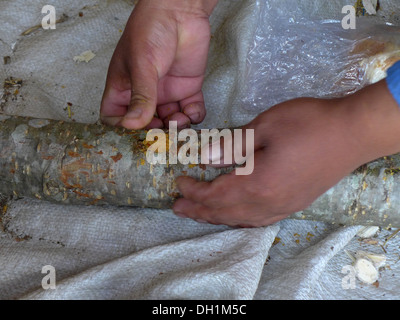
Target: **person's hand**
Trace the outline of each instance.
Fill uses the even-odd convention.
[[[119,125],[129,129],[154,128],[162,128],[169,121],[177,121],[179,128],[187,127],[192,123],[196,124],[202,122],[206,113],[202,91],[202,85],[206,68],[210,37],[209,16],[218,0],[140,0],[133,11],[128,21],[124,32],[116,48],[110,63],[104,92],[102,100],[100,114],[102,122],[109,125]]]
[[[263,113],[242,129],[254,129],[255,138],[254,171],[249,175],[235,175],[234,171],[228,174],[220,176],[211,182],[198,182],[189,177],[179,177],[176,183],[183,196],[175,202],[173,209],[178,216],[191,218],[199,221],[233,226],[254,227],[269,225],[306,208],[321,195],[358,167],[379,157],[400,151],[400,113],[399,108],[389,92],[384,81],[344,99],[326,100],[302,98],[280,104]]]

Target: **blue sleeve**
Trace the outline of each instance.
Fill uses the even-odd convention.
[[[386,82],[389,89],[395,99],[399,105],[400,107],[400,60],[393,65],[393,66],[388,69],[387,74]]]

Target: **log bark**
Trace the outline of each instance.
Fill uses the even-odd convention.
[[[146,161],[146,153],[148,145],[145,140],[147,131],[143,130],[134,131],[100,125],[18,117],[6,117],[0,123],[0,194],[15,197],[34,197],[43,200],[65,204],[133,206],[168,209],[180,195],[175,183],[176,176],[188,175],[201,180],[209,181],[233,169],[217,169],[202,165],[164,164],[153,165]],[[361,167],[320,197],[306,210],[294,214],[289,218],[321,221],[345,225],[371,225],[396,228],[400,226],[400,154],[374,161]]]
[[[135,131],[101,125],[15,117],[11,117],[0,122],[0,194],[18,197],[30,197],[67,204],[75,204],[133,206],[160,208],[170,208],[179,194],[174,181],[177,176],[187,174],[203,180],[211,180],[228,169],[220,170],[199,165],[165,164],[150,164],[146,159],[146,153],[149,143],[145,140],[147,131],[141,130]]]

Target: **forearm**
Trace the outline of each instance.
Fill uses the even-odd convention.
[[[355,143],[355,148],[360,150],[366,162],[385,156],[400,152],[400,107],[389,90],[386,81],[383,80],[378,83],[367,87],[352,95],[343,99],[343,105],[346,110],[347,116],[345,120],[347,125],[351,127],[349,139]]]

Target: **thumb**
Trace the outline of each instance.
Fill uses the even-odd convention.
[[[132,66],[130,69],[131,92],[130,103],[127,112],[121,122],[122,126],[128,129],[141,129],[147,126],[153,118],[156,111],[157,99],[158,74],[157,69],[148,59],[144,58],[140,54],[130,60],[134,61]]]

